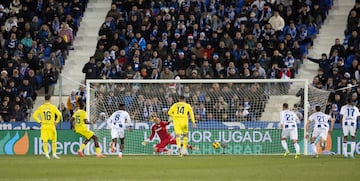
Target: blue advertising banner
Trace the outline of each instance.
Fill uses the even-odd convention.
[[[40,124],[35,122],[14,122],[10,123],[2,122],[4,123],[0,123],[0,130],[39,130],[40,128]],[[62,122],[57,125],[57,129],[69,130],[70,128],[70,123],[68,122]]]

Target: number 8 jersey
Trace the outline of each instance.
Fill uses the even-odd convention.
[[[128,112],[127,112],[123,110],[118,110],[112,114],[108,120],[108,124],[111,129],[124,129],[126,125],[126,124],[131,125],[131,120],[129,115]]]

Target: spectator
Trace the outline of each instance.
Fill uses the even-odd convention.
[[[208,64],[210,63],[206,60],[204,60],[201,66],[200,71],[201,77],[204,78],[208,75],[211,77],[214,77],[214,72],[211,64]]]
[[[62,72],[61,71],[63,67],[61,60],[60,53],[62,52],[57,51],[53,51],[50,53],[50,57],[46,60],[45,59],[44,64],[50,64],[53,69],[58,72]]]
[[[42,76],[44,80],[45,95],[46,94],[48,94],[53,95],[54,91],[54,87],[58,79],[58,72],[57,70],[53,68],[51,63],[47,63],[46,62],[45,67],[42,72]]]
[[[108,12],[106,16],[107,17],[112,17],[114,19],[118,19],[121,15],[117,8],[116,4],[112,4],[111,7],[111,8]]]
[[[99,77],[100,76],[100,72],[99,68],[95,62],[95,58],[96,57],[92,56],[89,58],[89,62],[85,64],[82,70],[83,73],[85,73],[85,79],[94,79]]]
[[[348,45],[346,51],[346,55],[354,55],[356,50],[359,48],[359,38],[357,30],[353,30],[351,33],[351,35],[348,39]]]
[[[10,102],[10,107],[14,108],[13,107],[17,104],[20,106],[20,110],[24,113],[25,117],[26,118],[28,118],[30,116],[31,108],[30,110],[25,99],[22,97],[18,95],[18,96],[15,97],[14,101]],[[24,120],[26,121],[28,120]]]
[[[188,65],[190,66],[186,68],[186,75],[187,77],[191,77],[192,72],[195,70],[197,75],[198,72],[200,72],[200,68],[196,65],[195,61],[191,61],[190,65]]]
[[[273,67],[268,71],[267,76],[268,77],[271,79],[280,79],[282,76],[282,72],[280,68],[279,68],[277,63],[275,63],[271,66]]]
[[[36,98],[35,90],[33,86],[34,85],[29,84],[29,79],[30,78],[26,77],[22,79],[22,84],[20,84],[18,89],[19,95],[23,97],[25,100],[27,104],[28,108],[32,109],[33,107],[34,101]]]
[[[344,57],[342,58],[346,57],[346,51],[344,47],[341,43],[339,38],[336,38],[335,40],[335,44],[331,47],[330,51],[329,56],[333,56],[334,51],[336,50],[338,54],[339,57]]]
[[[323,9],[321,9],[319,4],[318,2],[314,2],[312,7],[310,11],[311,13],[311,15],[314,20],[314,22],[315,22],[317,26],[321,27],[322,23],[326,16],[324,11],[323,13]]]
[[[316,59],[309,57],[306,58],[313,62],[319,64],[319,68],[321,68],[324,72],[325,77],[328,77],[330,74],[331,73],[330,70],[332,66],[332,62],[328,59],[326,54],[324,52],[321,56],[321,59]]]
[[[10,98],[8,97],[4,97],[2,100],[0,107],[0,115],[2,118],[4,122],[8,122],[10,121],[11,109],[9,105],[9,102]]]
[[[295,78],[296,69],[295,64],[295,60],[293,56],[292,57],[292,53],[293,52],[289,51],[288,50],[287,55],[284,59],[284,63],[286,68],[290,70],[291,74],[291,78]]]
[[[199,79],[200,77],[200,75],[199,75],[197,70],[192,70],[190,75],[189,78],[192,79]]]
[[[160,79],[174,79],[174,73],[168,68],[170,67],[164,67],[164,69],[160,74]]]
[[[217,63],[215,67],[214,76],[214,78],[224,78],[226,75],[226,71],[222,65],[221,63]]]
[[[69,122],[71,117],[71,113],[70,112],[67,108],[64,103],[61,103],[60,107],[58,109],[61,111],[62,115],[62,120],[65,122]]]
[[[70,111],[70,115],[72,116],[72,115],[77,109],[78,107],[79,109],[79,98],[76,94],[76,90],[74,89],[73,89],[68,97],[67,100],[66,106],[69,111]]]
[[[85,85],[82,84],[78,87],[80,88],[76,91],[75,95],[78,96],[79,100],[79,104],[83,104],[86,105],[86,89]]]
[[[20,109],[20,105],[19,104],[15,104],[12,111],[11,110],[10,122],[15,122],[26,121],[26,118],[24,112]]]
[[[222,113],[226,113],[228,111],[229,107],[228,103],[224,100],[224,97],[220,96],[219,96],[216,102],[213,107],[213,110],[216,110],[216,115],[215,115],[218,120],[222,118],[221,117]]]
[[[283,29],[285,27],[285,23],[284,19],[280,16],[279,11],[275,10],[273,15],[269,20],[269,22],[271,26],[275,31],[277,34],[281,34],[280,33]]]
[[[356,10],[351,10],[348,17],[347,22],[347,27],[345,31],[347,35],[348,34],[354,30],[357,30],[359,22],[358,15]]]
[[[62,56],[64,60],[67,58],[68,52],[68,47],[67,43],[64,38],[65,37],[59,36],[55,39],[55,41],[52,46],[52,51],[55,52],[61,52],[61,56]],[[65,61],[60,63],[65,64]]]

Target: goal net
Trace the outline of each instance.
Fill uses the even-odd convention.
[[[304,139],[304,122],[303,118],[308,116],[309,111],[316,103],[325,106],[328,94],[309,87],[306,80],[289,80],[228,79],[230,80],[87,80],[86,86],[87,90],[87,109],[89,120],[97,123],[90,127],[99,138],[100,143],[106,147],[101,150],[106,154],[110,154],[109,145],[111,140],[110,131],[106,123],[107,118],[117,109],[118,102],[124,103],[131,117],[134,129],[132,132],[126,131],[124,154],[154,154],[153,147],[160,141],[158,135],[145,147],[141,143],[150,136],[152,123],[148,118],[153,111],[164,121],[168,120],[167,111],[172,104],[178,101],[179,96],[183,95],[193,108],[198,127],[193,129],[189,123],[189,144],[200,149],[198,150],[189,150],[189,154],[278,154],[284,152],[280,140],[281,131],[279,127],[279,113],[282,109],[282,104],[286,102],[290,107],[296,111],[302,120],[299,126],[299,141],[303,154],[307,152],[307,145]],[[168,149],[176,153],[176,145],[167,145]],[[168,132],[174,136],[172,123],[168,127]],[[213,142],[219,142],[221,146],[217,149],[213,148]],[[294,152],[293,148],[289,141],[289,149]]]

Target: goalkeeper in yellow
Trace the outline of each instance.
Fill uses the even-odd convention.
[[[86,125],[86,124],[90,124],[87,119],[87,115],[85,110],[84,109],[85,105],[84,104],[80,104],[79,109],[75,112],[74,113],[71,119],[71,124],[74,129],[75,132],[82,136],[86,139],[82,145],[81,145],[79,150],[77,151],[80,157],[84,157],[83,150],[88,142],[92,139],[93,139],[96,149],[96,157],[101,158],[105,157],[101,152],[99,145],[97,136],[90,130],[88,128]]]
[[[48,140],[52,140],[52,158],[57,159],[61,158],[56,155],[56,147],[57,137],[56,126],[60,121],[61,117],[61,113],[57,108],[56,106],[50,103],[51,96],[46,94],[45,99],[45,103],[41,105],[41,106],[37,108],[33,115],[34,120],[39,123],[40,123],[41,127],[40,132],[40,139],[42,140],[43,144],[43,149],[46,159],[50,159],[48,148]]]
[[[194,115],[193,110],[190,104],[186,103],[186,100],[184,96],[180,96],[179,101],[179,102],[173,104],[170,108],[168,112],[169,117],[172,119],[174,125],[174,129],[176,136],[176,142],[179,156],[182,158],[183,154],[187,154],[188,134],[188,118],[189,114],[192,122],[192,127],[196,129],[196,124]],[[183,148],[181,150],[181,142],[182,144]],[[183,140],[181,141],[181,137],[183,137]]]

